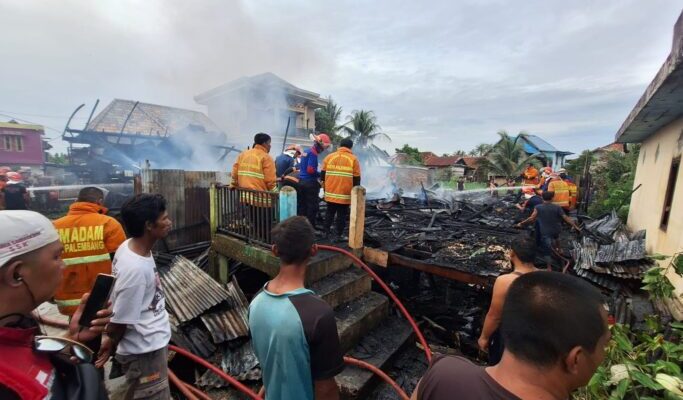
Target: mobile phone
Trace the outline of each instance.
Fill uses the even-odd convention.
[[[96,318],[96,313],[104,308],[108,300],[114,285],[115,277],[107,274],[98,274],[78,323],[80,326],[87,327],[91,327],[91,321]]]

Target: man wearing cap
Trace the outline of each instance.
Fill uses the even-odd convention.
[[[0,211],[0,301],[0,399],[56,399],[69,398],[68,393],[80,392],[93,399],[105,399],[107,395],[96,370],[90,362],[93,355],[82,343],[99,337],[110,319],[111,310],[100,310],[90,328],[79,327],[78,323],[89,294],[83,295],[65,336],[48,338],[40,337],[40,327],[32,315],[33,310],[53,297],[60,283],[64,264],[60,256],[63,248],[57,232],[49,220],[36,212],[21,210],[9,211]],[[70,362],[71,356],[82,362],[77,365]]]
[[[111,274],[111,261],[113,255],[126,238],[124,231],[120,223],[112,217],[107,216],[107,208],[103,207],[104,199],[104,192],[96,187],[86,187],[80,190],[76,202],[71,205],[67,215],[54,221],[54,225],[58,232],[64,248],[62,258],[66,265],[64,270],[62,284],[54,297],[61,313],[70,316],[74,313],[82,294],[90,290],[98,274]]]
[[[324,183],[324,194],[327,205],[327,210],[325,222],[325,234],[330,236],[333,219],[336,226],[336,235],[338,239],[343,239],[343,235],[346,223],[349,217],[349,212],[351,201],[351,193],[354,186],[360,185],[361,177],[360,165],[358,160],[351,150],[353,146],[353,141],[349,138],[345,138],[340,143],[339,149],[335,152],[327,156],[324,160],[321,173],[321,179]]]
[[[21,174],[17,172],[10,172],[12,171],[6,173],[7,181],[6,186],[2,189],[4,200],[6,210],[27,210],[29,203],[29,195],[27,190],[23,183]]]
[[[318,171],[318,156],[322,153],[331,145],[331,141],[328,135],[324,133],[316,135],[311,135],[311,138],[314,142],[310,150],[302,156],[300,165],[299,186],[299,190],[298,194],[301,198],[301,215],[306,216],[314,229],[319,207],[320,200],[319,196],[321,185],[319,180],[321,175]]]

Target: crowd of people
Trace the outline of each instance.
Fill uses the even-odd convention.
[[[293,188],[297,193],[297,215],[306,217],[315,230],[322,232],[323,236],[335,240],[346,240],[344,234],[349,214],[352,188],[361,184],[361,169],[359,161],[352,151],[353,141],[346,137],[339,142],[337,150],[322,158],[325,152],[329,152],[332,146],[331,138],[326,133],[311,136],[311,146],[305,153],[300,146],[292,145],[286,147],[285,151],[274,160],[270,155],[272,140],[268,134],[259,133],[254,136],[254,145],[239,155],[233,166],[231,187],[242,189],[260,191],[275,191],[286,186]],[[267,217],[266,226],[270,228],[274,217],[271,206],[266,200],[249,202],[251,207],[260,208],[252,214]],[[317,225],[322,190],[327,209],[322,226]]]
[[[172,225],[162,195],[140,194],[128,199],[121,208],[120,222],[106,215],[103,191],[95,187],[84,187],[66,216],[54,221],[28,210],[0,210],[0,331],[0,399],[107,399],[102,368],[111,360],[125,377],[124,399],[170,399],[167,363],[171,330],[162,287],[152,253],[155,243],[168,235]],[[253,348],[261,366],[266,399],[339,399],[339,390],[335,378],[345,367],[333,309],[305,285],[309,260],[317,253],[314,215],[307,199],[322,187],[328,207],[323,229],[342,235],[353,187],[360,184],[360,167],[349,140],[341,140],[338,149],[319,162],[318,158],[331,143],[317,135],[308,154],[293,146],[275,161],[269,155],[271,140],[267,134],[257,134],[252,148],[240,154],[233,168],[233,186],[269,192],[287,184],[286,176],[298,171],[296,190],[302,194],[302,214],[281,222],[272,229],[272,253],[281,260],[278,274],[264,285],[250,303],[248,320]],[[538,248],[535,241],[524,239],[514,242],[509,251],[514,271],[497,278],[478,344],[489,356],[489,367],[479,366],[464,358],[435,356],[411,399],[566,399],[573,390],[586,384],[602,361],[609,336],[606,306],[600,292],[581,279],[557,272],[537,270],[534,264]],[[552,199],[559,187],[540,191],[543,202],[528,200],[530,215],[523,223],[535,222],[541,233],[540,241],[546,246],[555,238],[552,226],[563,220],[574,223]],[[116,278],[110,300],[85,327],[79,323],[97,274],[111,274]],[[62,336],[46,336],[41,333],[36,308],[53,300],[62,314],[69,317],[68,331]]]

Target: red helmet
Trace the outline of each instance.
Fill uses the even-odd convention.
[[[534,194],[534,187],[532,186],[525,186],[522,188],[522,192],[525,194]]]
[[[331,145],[331,140],[329,136],[325,133],[320,133],[317,135],[311,135],[311,139],[319,143],[325,148]]]

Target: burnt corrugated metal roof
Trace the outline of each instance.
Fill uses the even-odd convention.
[[[248,302],[239,287],[235,279],[234,279],[225,286],[229,295],[228,299],[220,305],[216,311],[204,314],[200,318],[210,333],[214,342],[219,343],[241,337],[248,336],[249,333],[247,312],[248,308]]]
[[[261,371],[258,360],[254,352],[250,341],[246,341],[238,345],[227,344],[221,345],[221,349],[211,361],[215,364],[220,365],[223,371],[241,381],[248,380],[257,380],[261,379]],[[199,386],[205,388],[209,387],[214,388],[218,388],[228,386],[227,382],[208,369],[195,383]]]
[[[217,282],[191,262],[182,256],[176,256],[171,263],[168,268],[159,268],[159,273],[169,311],[173,313],[178,322],[182,323],[197,317],[212,307],[230,298],[230,293]]]

